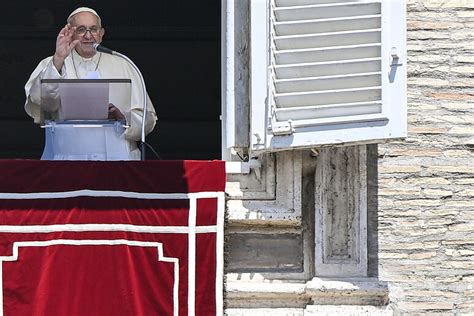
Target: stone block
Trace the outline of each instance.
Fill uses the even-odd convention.
[[[414,290],[408,289],[405,293],[405,295],[412,297],[437,297],[448,298],[452,299],[456,298],[459,294],[451,291],[435,290]]]
[[[457,179],[453,182],[457,185],[470,185],[474,184],[474,178],[466,178],[464,179]]]
[[[391,250],[422,250],[435,249],[439,248],[440,242],[436,241],[432,242],[411,242],[395,241],[397,242],[392,241],[390,244],[386,244],[382,245],[379,246],[381,250],[386,250],[384,249]],[[405,254],[405,258],[407,258],[409,254]],[[381,255],[382,253],[385,257],[385,253],[381,252]]]
[[[452,128],[449,131],[450,134],[462,135],[471,136],[474,132],[474,128],[473,128],[469,126],[456,126]]]
[[[474,262],[470,260],[467,260],[463,261],[446,261],[441,263],[441,267],[443,268],[450,269],[472,270],[474,270]]]
[[[443,204],[440,200],[435,200],[419,199],[416,199],[412,200],[408,200],[394,201],[395,206],[399,207],[408,206],[422,207],[426,207],[426,208],[439,206]]]
[[[229,234],[228,244],[229,250],[228,261],[229,263],[227,268],[228,272],[272,272],[276,273],[291,272],[301,272],[303,269],[303,243],[301,234],[265,234],[243,233],[237,233],[235,234]]]
[[[470,232],[474,231],[474,223],[460,223],[458,224],[454,224],[449,226],[449,230],[451,231],[458,232]]]
[[[474,221],[474,211],[472,208],[471,210],[461,211],[459,215],[459,219],[460,218],[465,221]]]
[[[379,196],[399,196],[403,195],[414,196],[420,196],[420,194],[419,189],[413,188],[414,189],[404,188],[400,188],[388,189],[383,188],[379,189]]]
[[[457,28],[463,24],[459,23],[452,23],[437,21],[438,22],[424,21],[416,21],[412,20],[407,22],[407,30],[411,31],[424,30],[443,30],[453,28]]]
[[[423,3],[424,7],[428,9],[463,9],[474,8],[474,3],[470,0],[424,0]]]
[[[473,119],[472,116],[468,115],[455,115],[457,116],[451,115],[441,115],[437,116],[434,116],[430,117],[427,121],[444,124],[449,123],[464,125],[464,124],[468,124],[472,123]],[[464,128],[469,128],[469,126],[461,126]],[[472,127],[471,130],[472,132]]]
[[[467,190],[462,190],[458,192],[457,193],[456,195],[460,197],[474,197],[474,189],[465,189]],[[473,208],[474,206],[474,201],[473,203]]]
[[[472,20],[473,16],[472,12],[471,10],[467,10],[465,11],[458,11],[457,10],[456,15],[458,18]]]
[[[393,311],[389,308],[385,307],[365,306],[348,305],[344,306],[316,305],[309,305],[304,311],[304,316],[342,316],[340,315],[349,316],[365,316],[369,315],[374,316],[393,316]]]
[[[431,126],[409,126],[408,128],[408,132],[410,133],[423,134],[443,134],[449,131],[449,130],[450,129],[436,126],[429,127]]]
[[[460,56],[455,56],[455,61],[459,63],[473,63],[474,65],[474,56],[472,55],[458,55]]]
[[[447,201],[444,205],[445,207],[453,209],[473,209],[473,206],[472,201],[457,200],[455,201]]]
[[[474,100],[474,95],[472,94],[467,94],[460,92],[428,92],[426,95],[435,99],[442,100],[455,100],[470,101]]]
[[[420,260],[429,259],[437,256],[437,253],[433,251],[434,252],[428,252],[414,253],[409,255],[408,258],[411,260]]]
[[[446,255],[452,257],[456,257],[473,256],[474,254],[474,250],[464,250],[462,249],[458,250],[452,249],[446,249],[445,252]]]
[[[474,80],[473,78],[469,78],[461,77],[463,78],[458,78],[450,79],[450,86],[453,87],[465,88],[469,88],[474,86]],[[472,105],[471,108],[472,110]]]
[[[440,242],[444,245],[458,245],[462,246],[467,245],[465,246],[470,246],[474,245],[474,239],[460,239],[458,240],[443,240]]]
[[[459,41],[468,41],[472,39],[474,37],[474,33],[469,30],[470,31],[460,31],[452,32],[451,37],[452,40]]]
[[[469,174],[474,173],[474,166],[462,165],[458,166],[429,166],[427,169],[428,172],[437,174],[438,173],[464,173]]]
[[[443,150],[443,155],[447,157],[458,157],[462,158],[471,157],[472,155],[470,151],[466,150],[445,150],[444,152]]]
[[[465,103],[461,102],[443,102],[441,105],[441,107],[446,109],[450,111],[461,111],[459,112],[471,111],[474,109],[473,108],[472,104]],[[463,82],[465,82],[464,79]]]
[[[442,310],[452,310],[454,306],[454,303],[450,302],[438,302],[429,301],[425,302],[399,302],[396,307],[402,311],[404,310],[407,311],[421,311]]]
[[[432,31],[422,31],[412,32],[408,32],[407,37],[408,40],[438,40],[443,39],[443,40],[451,38],[448,32]]]
[[[442,177],[426,177],[424,178],[418,177],[416,178],[411,178],[393,179],[395,178],[387,179],[383,179],[383,181],[380,180],[379,185],[382,183],[393,186],[413,186],[417,187],[424,186],[433,186],[450,185],[452,182]]]
[[[381,252],[378,257],[381,259],[397,259],[408,258],[408,254],[404,253],[391,253]]]
[[[448,197],[453,195],[453,192],[449,190],[433,189],[423,189],[422,192],[423,195],[427,197],[435,198],[439,198]]]
[[[409,54],[407,58],[408,58],[408,62],[415,63],[424,63],[431,64],[444,63],[449,62],[450,58],[450,56],[449,55],[437,54],[439,55],[433,54],[424,54],[420,55],[416,54]],[[427,23],[425,22],[419,22],[422,23]],[[433,23],[436,24],[438,23]]]
[[[419,166],[413,165],[409,166],[393,165],[381,165],[379,168],[379,173],[383,174],[384,173],[416,173],[421,171],[421,167]]]
[[[409,78],[408,80],[408,84],[418,86],[441,87],[447,87],[451,86],[449,80],[433,78],[419,77],[415,77],[417,78]]]

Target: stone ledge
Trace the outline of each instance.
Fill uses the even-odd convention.
[[[225,309],[225,316],[304,316],[304,309],[282,308],[256,308],[252,309],[244,308],[238,308],[234,309]]]
[[[351,278],[337,279],[315,278],[310,281],[305,283],[300,283],[284,281],[262,281],[258,282],[240,281],[233,281],[227,282],[226,289],[227,308],[304,308],[309,305],[313,304],[336,305],[349,305],[380,306],[388,304],[388,289],[386,284],[375,278]]]
[[[312,305],[307,307],[304,311],[303,316],[342,316],[340,315],[349,316],[364,316],[362,315],[371,316],[392,316],[393,312],[390,308],[386,307],[366,306],[334,306],[316,305]]]
[[[382,282],[375,278],[324,279],[320,278],[313,278],[313,280],[309,281],[306,286],[306,293],[310,295],[313,303],[329,305],[331,304],[340,305],[371,305],[380,306],[388,304],[388,287],[386,283]]]
[[[348,305],[342,306],[318,305],[309,305],[306,309],[294,308],[245,308],[225,309],[225,316],[342,316],[392,316],[393,312],[389,307],[361,306]]]

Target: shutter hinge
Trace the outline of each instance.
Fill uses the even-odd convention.
[[[294,129],[292,125],[292,121],[290,120],[286,121],[288,122],[273,122],[271,126],[271,130],[273,135],[278,136],[291,135],[294,131]]]

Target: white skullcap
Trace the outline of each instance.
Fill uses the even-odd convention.
[[[67,21],[69,23],[71,18],[75,15],[82,12],[88,12],[94,14],[99,20],[100,23],[101,19],[97,12],[94,10],[90,8],[86,7],[80,7],[76,9],[68,16]]]

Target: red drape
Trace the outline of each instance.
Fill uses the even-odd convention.
[[[37,315],[222,315],[222,266],[225,166],[222,161],[179,161],[95,162],[5,160],[0,162],[0,213],[1,315],[28,316]]]

